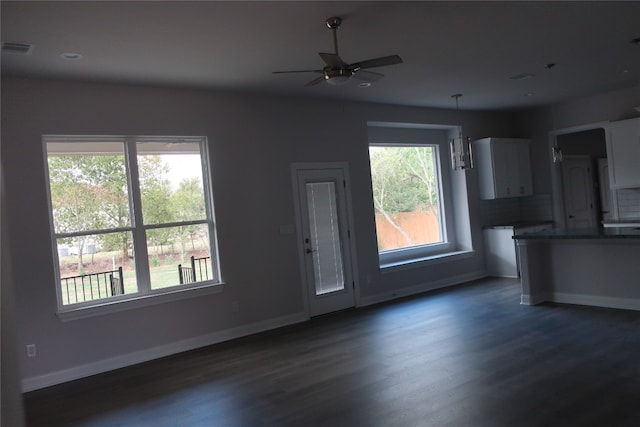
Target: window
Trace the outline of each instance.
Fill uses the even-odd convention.
[[[48,170],[50,208],[54,254],[56,260],[58,304],[61,310],[98,305],[111,301],[118,301],[220,283],[213,209],[205,138],[194,137],[80,137],[46,136],[44,140]]]
[[[381,266],[389,266],[413,261],[436,255],[455,251],[450,202],[447,198],[450,193],[450,185],[441,169],[446,151],[446,131],[419,132],[396,129],[392,132],[377,132],[370,128],[370,140],[392,142],[370,142],[369,150],[377,239]]]

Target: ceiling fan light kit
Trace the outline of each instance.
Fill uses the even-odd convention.
[[[347,69],[340,69],[338,70],[333,70],[325,71],[324,76],[325,81],[330,84],[335,85],[339,85],[346,84],[350,80],[353,75],[353,72]]]
[[[330,17],[325,22],[326,26],[333,32],[334,53],[330,53],[320,52],[319,55],[326,65],[322,69],[310,70],[274,71],[273,74],[294,73],[318,73],[323,75],[308,82],[305,86],[314,86],[324,81],[332,85],[344,85],[354,78],[366,83],[370,83],[383,77],[384,75],[376,72],[368,71],[366,69],[398,64],[404,61],[397,55],[393,55],[370,59],[350,64],[344,61],[339,55],[337,31],[343,20],[339,17]]]

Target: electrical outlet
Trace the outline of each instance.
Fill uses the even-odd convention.
[[[235,313],[239,312],[239,305],[238,301],[233,301],[232,304],[232,311]]]
[[[34,344],[28,344],[26,347],[27,352],[27,356],[30,358],[32,358],[36,356],[36,345]]]

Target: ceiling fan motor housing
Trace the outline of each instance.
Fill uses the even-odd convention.
[[[345,68],[338,69],[324,69],[324,77],[327,83],[335,85],[340,85],[345,83],[349,81],[353,74],[352,70]]]

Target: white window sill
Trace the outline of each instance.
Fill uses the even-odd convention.
[[[468,251],[456,251],[427,256],[418,258],[414,258],[398,261],[382,263],[380,265],[381,273],[388,273],[405,270],[423,267],[425,266],[455,261],[472,257],[474,253],[473,249]]]
[[[176,288],[177,287],[156,291],[152,294],[144,295],[133,295],[125,299],[107,301],[89,306],[66,308],[60,309],[57,314],[60,320],[64,322],[97,316],[170,302],[189,298],[193,298],[211,294],[221,293],[224,289],[224,283],[207,283],[199,286],[195,286]]]

